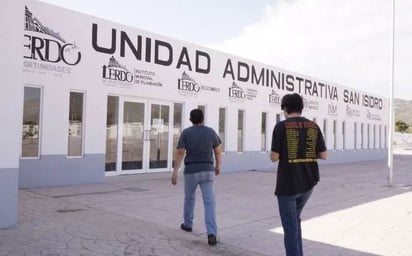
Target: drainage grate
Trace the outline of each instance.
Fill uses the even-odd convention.
[[[140,192],[149,191],[149,189],[145,189],[136,187],[131,187],[127,188],[122,188],[122,189],[106,191],[92,192],[79,193],[62,195],[53,196],[53,198],[60,198],[71,197],[79,196],[98,195],[102,195],[116,193],[124,191],[136,192]]]
[[[136,187],[131,187],[127,188],[122,189],[128,191],[133,192],[140,192],[149,191],[149,189],[145,189]]]
[[[61,213],[71,213],[83,211],[86,209],[59,209],[61,210],[56,210],[56,212]]]
[[[57,198],[61,198],[68,197],[79,196],[96,195],[100,195],[109,194],[117,192],[119,192],[122,190],[111,190],[113,191],[108,191],[92,192],[80,193],[70,194],[54,196],[52,197]]]

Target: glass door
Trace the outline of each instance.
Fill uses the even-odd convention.
[[[122,135],[118,137],[121,138],[121,150],[119,150],[121,153],[121,161],[117,161],[121,163],[121,173],[129,173],[138,172],[144,170],[144,159],[145,151],[144,153],[145,135],[144,130],[145,124],[145,103],[136,101],[123,101],[122,122],[122,127],[120,130],[121,134]]]
[[[148,171],[153,172],[166,171],[171,168],[171,160],[172,156],[171,151],[171,137],[172,133],[171,114],[171,108],[170,104],[151,102],[150,105],[149,114],[150,118],[148,126],[148,131],[149,135],[147,139],[148,139]]]
[[[170,170],[172,165],[173,123],[173,117],[171,114],[174,106],[170,103],[126,98],[122,98],[115,96],[109,96],[108,101],[106,146],[106,166],[105,170],[107,175],[115,175],[139,173],[154,172],[162,172]]]

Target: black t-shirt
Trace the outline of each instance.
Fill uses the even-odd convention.
[[[318,153],[326,151],[325,143],[319,126],[314,122],[303,117],[292,117],[277,123],[273,130],[271,151],[279,153],[279,160],[277,172],[277,179],[275,193],[277,195],[295,195],[300,193],[304,193],[312,189],[316,185],[319,180],[319,170],[317,161]]]

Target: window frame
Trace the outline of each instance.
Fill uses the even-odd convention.
[[[22,109],[21,138],[20,136],[21,141],[20,146],[20,158],[23,159],[40,159],[42,150],[42,134],[43,128],[42,130],[43,124],[43,109],[44,91],[44,87],[40,85],[30,84],[25,84],[23,88],[23,100],[22,105],[23,103]],[[23,136],[22,138],[23,132],[24,113],[25,95],[25,88],[35,88],[40,90],[39,110],[38,125],[38,141],[37,152],[37,156],[23,156]]]
[[[67,126],[68,124],[67,131],[67,146],[66,157],[69,158],[83,158],[85,155],[85,138],[86,122],[85,118],[86,108],[86,95],[87,97],[86,91],[72,89],[74,90],[69,90],[68,97],[69,95],[68,106],[68,121]],[[81,148],[81,154],[79,155],[69,155],[70,149],[69,141],[70,139],[69,131],[70,123],[70,97],[71,93],[80,93],[83,95],[82,102],[82,109],[81,114],[82,112],[81,133],[81,145],[80,150]]]

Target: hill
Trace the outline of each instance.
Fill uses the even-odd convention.
[[[412,124],[412,100],[394,99],[395,117],[395,121],[400,120],[408,124]]]

